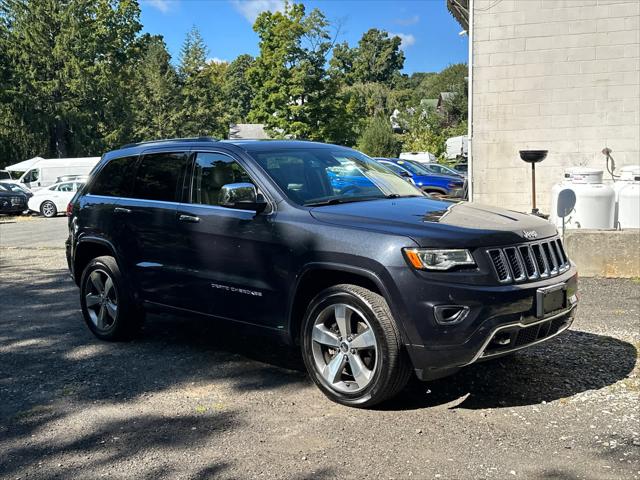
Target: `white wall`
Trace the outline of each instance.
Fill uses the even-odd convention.
[[[518,149],[548,149],[547,160],[537,166],[538,207],[544,212],[549,212],[551,186],[561,178],[563,170],[566,166],[586,165],[606,169],[601,149],[609,147],[618,166],[640,162],[640,0],[474,0],[473,48],[473,123],[474,201],[528,211],[531,207],[530,167],[519,159]]]

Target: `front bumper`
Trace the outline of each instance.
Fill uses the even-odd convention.
[[[552,338],[569,328],[575,316],[577,304],[577,275],[574,266],[567,271],[553,278],[528,283],[498,286],[477,286],[464,284],[444,284],[432,282],[419,282],[417,289],[415,279],[411,282],[413,287],[402,290],[404,313],[400,315],[407,350],[419,378],[427,380],[446,376],[465,366],[475,362],[504,355],[542,342]],[[567,304],[541,318],[538,311],[537,290],[558,284],[565,284]],[[441,304],[468,306],[468,314],[460,323],[452,325],[440,325],[434,316],[434,307]]]

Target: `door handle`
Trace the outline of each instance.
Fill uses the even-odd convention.
[[[200,219],[199,217],[190,215],[180,214],[178,218],[179,221],[193,223],[197,223],[201,220]]]
[[[131,209],[120,207],[115,207],[114,210],[115,213],[131,213]]]

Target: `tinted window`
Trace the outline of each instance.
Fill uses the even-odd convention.
[[[98,173],[97,176],[90,186],[89,193],[96,195],[123,197],[129,195],[131,180],[131,175],[137,157],[124,157],[109,161]]]
[[[186,168],[187,155],[183,152],[176,153],[162,153],[145,155],[142,159],[137,169],[134,183],[133,194],[133,198],[161,201],[179,201],[180,197],[179,193],[184,172]]]
[[[244,168],[230,157],[222,154],[212,153],[198,153],[195,162],[192,182],[191,203],[210,205],[219,205],[219,196],[222,186],[233,183],[242,183],[244,182],[253,183]]]

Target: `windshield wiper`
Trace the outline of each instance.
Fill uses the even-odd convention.
[[[365,197],[343,198],[334,198],[326,200],[315,202],[308,203],[304,203],[304,206],[320,206],[340,204],[346,203],[350,203],[375,200],[384,199],[385,197],[376,196],[374,197]]]
[[[410,195],[405,195],[397,194],[393,193],[395,194],[389,194],[384,197],[388,199],[403,198],[411,198],[420,197],[421,195],[412,194]]]

